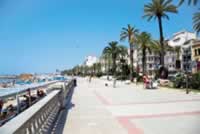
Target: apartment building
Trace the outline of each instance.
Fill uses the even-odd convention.
[[[177,59],[181,61],[181,70],[187,72],[192,72],[192,55],[191,57],[192,51],[193,41],[197,39],[197,37],[195,33],[189,32],[184,30],[184,31],[179,32],[175,33],[171,39],[169,39],[168,44],[172,47],[180,47],[180,54],[179,56],[181,57],[176,57],[175,63]],[[176,67],[175,65],[175,67],[174,70]]]

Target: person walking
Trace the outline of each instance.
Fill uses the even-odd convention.
[[[92,79],[92,75],[90,75],[89,79],[89,83],[91,83]]]
[[[3,108],[3,101],[4,100],[0,99],[0,115],[1,117],[1,112]]]

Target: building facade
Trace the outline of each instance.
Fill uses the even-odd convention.
[[[181,57],[176,57],[176,59],[175,61],[173,60],[175,63],[176,64],[176,60],[179,60],[181,61],[181,70],[187,72],[192,72],[192,51],[193,41],[197,39],[197,37],[195,33],[192,33],[184,30],[184,31],[179,32],[174,34],[172,38],[168,40],[168,45],[170,45],[172,47],[180,47],[180,54],[179,56]],[[176,69],[176,65],[175,67],[174,69]]]
[[[167,51],[166,50],[164,59],[165,61],[165,67],[168,68],[169,73],[174,73],[176,70],[176,60],[177,56],[176,52],[172,51]]]
[[[94,64],[98,62],[98,58],[95,56],[87,56],[84,62],[84,65],[90,67]]]
[[[193,41],[192,50],[192,60],[195,61],[200,61],[200,40],[195,40]]]
[[[159,53],[152,52],[146,51],[146,72],[150,75],[154,74],[156,70],[157,70],[160,63],[160,57]],[[140,72],[144,71],[141,69],[143,69],[142,64],[143,66],[142,61],[142,56],[143,58],[142,53],[142,51],[140,50],[138,50],[137,57],[137,65],[139,69],[139,73]]]
[[[193,62],[192,67],[192,72],[195,73],[198,71],[200,71],[200,40],[194,40],[193,43],[192,48],[192,52],[191,56],[192,58],[192,64]]]

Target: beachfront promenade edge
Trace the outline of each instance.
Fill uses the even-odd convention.
[[[57,82],[53,87],[52,85],[52,90],[48,95],[38,102],[26,110],[10,121],[0,128],[0,133],[5,134],[24,134],[47,133],[51,130],[59,112],[65,105],[66,103],[66,96],[67,98],[69,92],[73,89],[75,85],[74,80],[68,80],[70,81]]]

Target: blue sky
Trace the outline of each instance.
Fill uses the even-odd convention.
[[[121,28],[129,24],[137,27],[141,31],[146,31],[151,33],[154,38],[158,38],[159,36],[157,21],[148,22],[144,19],[142,19],[144,4],[151,0],[5,0],[0,7],[0,62],[0,74],[17,74],[25,72],[34,73],[53,72],[57,69],[65,69],[81,63],[87,55],[94,55],[99,56],[102,50],[107,44],[110,41],[118,41]],[[179,10],[178,15],[170,15],[170,21],[164,20],[164,29],[165,37],[170,37],[173,33],[184,29],[192,31],[192,13],[196,10],[194,7],[190,7],[183,5]],[[124,41],[121,44],[127,45]]]

